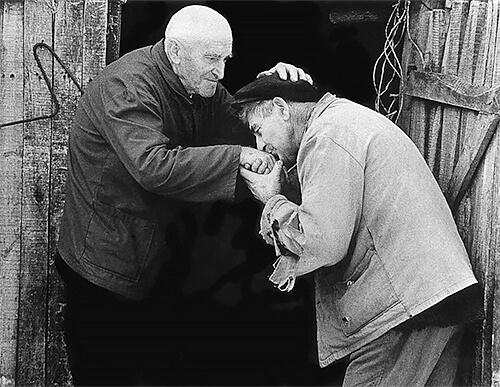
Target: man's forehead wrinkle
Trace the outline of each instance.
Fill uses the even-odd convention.
[[[224,41],[215,41],[208,39],[198,39],[190,42],[185,41],[183,42],[188,44],[195,50],[202,55],[215,56],[223,58],[232,58],[232,42]]]

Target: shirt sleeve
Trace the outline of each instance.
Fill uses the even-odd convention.
[[[319,136],[307,141],[302,152],[302,162],[299,167],[299,174],[302,197],[302,203],[298,205],[290,201],[283,195],[276,195],[266,203],[261,218],[261,234],[267,243],[280,246],[298,258],[297,263],[288,257],[289,265],[294,265],[295,276],[303,275],[321,267],[334,265],[346,257],[352,237],[357,227],[361,215],[364,175],[362,166],[343,148],[327,137]]]
[[[173,147],[170,140],[162,131],[164,124],[158,104],[152,96],[125,86],[100,88],[100,97],[105,110],[103,116],[97,117],[102,134],[114,150],[127,170],[142,187],[151,192],[188,201],[201,201],[225,199],[233,199],[238,171],[241,147],[237,145],[219,145],[187,148]]]

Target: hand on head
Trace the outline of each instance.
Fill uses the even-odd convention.
[[[268,76],[274,73],[278,73],[279,77],[283,80],[290,80],[294,82],[299,80],[303,80],[309,82],[312,86],[313,82],[312,77],[308,74],[302,69],[290,64],[279,62],[272,68],[268,70],[259,73],[256,78],[259,78],[263,76]]]

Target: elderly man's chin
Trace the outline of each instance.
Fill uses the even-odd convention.
[[[200,95],[203,97],[208,98],[213,97],[216,91],[217,85],[217,83],[215,82],[206,82],[200,89]]]

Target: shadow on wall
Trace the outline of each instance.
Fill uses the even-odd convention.
[[[341,363],[320,370],[317,362],[315,330],[314,290],[309,278],[299,278],[292,293],[284,294],[273,288],[267,279],[275,259],[273,250],[258,237],[258,225],[261,206],[249,197],[234,204],[182,205],[168,230],[166,238],[173,257],[164,269],[157,293],[169,301],[170,309],[163,312],[170,316],[168,329],[175,331],[171,350],[176,351],[176,363],[169,372],[169,382],[180,385],[341,385],[345,364]],[[325,2],[239,1],[203,2],[219,11],[231,22],[234,36],[234,57],[227,65],[225,78],[222,82],[231,93],[252,80],[258,72],[270,68],[279,61],[292,63],[303,68],[311,74],[319,87],[369,106],[374,96],[371,84],[371,68],[383,42],[362,42],[369,36],[383,35],[383,25],[378,35],[364,25],[334,26],[329,21]],[[143,1],[130,0],[123,6],[121,55],[141,46],[155,43],[162,38],[168,18],[180,8],[193,2]]]

